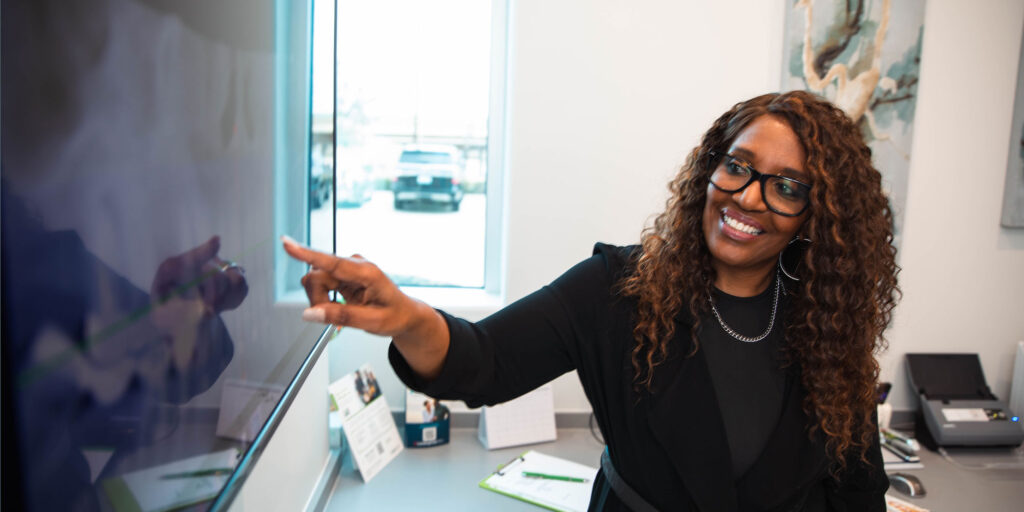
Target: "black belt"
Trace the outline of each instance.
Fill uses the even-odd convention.
[[[635,512],[658,512],[657,508],[652,505],[641,496],[627,483],[622,479],[615,469],[611,461],[607,445],[601,456],[601,468],[603,473],[619,500]],[[818,495],[822,493],[822,489],[819,485],[802,494],[787,511],[792,512],[804,511],[810,495],[817,491]],[[824,503],[824,498],[820,497],[811,501]]]
[[[615,469],[611,461],[607,446],[601,456],[601,468],[604,475],[618,498],[626,505],[635,512],[658,512],[656,508],[648,502],[641,496],[627,483],[622,479]]]

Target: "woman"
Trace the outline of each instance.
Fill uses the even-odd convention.
[[[643,235],[641,246],[619,247],[597,244],[593,255],[544,288],[477,323],[457,319],[402,294],[375,266],[359,257],[341,258],[320,254],[286,241],[286,251],[315,267],[303,280],[312,305],[304,314],[306,320],[351,326],[394,337],[389,353],[394,370],[411,387],[433,396],[465,400],[469,406],[498,403],[515,397],[575,368],[609,446],[591,498],[591,510],[883,510],[886,485],[873,415],[878,366],[874,358],[897,295],[890,211],[869,151],[854,124],[838,109],[810,93],[767,94],[736,105],[715,122],[672,183],[666,209]],[[328,302],[329,289],[342,292],[347,305]]]

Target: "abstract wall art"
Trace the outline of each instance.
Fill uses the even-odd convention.
[[[883,175],[883,184],[893,207],[897,246],[901,238],[918,82],[924,9],[924,0],[788,0],[783,47],[783,66],[781,90],[803,89],[822,95],[844,110],[858,125],[872,150],[875,165]]]
[[[1009,228],[1024,228],[1024,42],[1022,42],[1017,84],[1014,106],[1014,110],[1009,147],[1008,163],[1001,220],[1001,226]]]

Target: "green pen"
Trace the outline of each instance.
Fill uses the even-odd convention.
[[[584,478],[572,477],[568,476],[552,475],[542,473],[530,472],[522,472],[523,476],[533,478],[539,478],[544,479],[565,481],[572,482],[585,483],[590,481]]]
[[[218,476],[227,475],[233,472],[234,468],[225,467],[221,468],[212,468],[192,471],[168,474],[161,477],[163,479],[190,478],[197,477]]]

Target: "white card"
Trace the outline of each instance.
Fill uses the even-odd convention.
[[[371,367],[367,364],[355,372],[344,376],[328,386],[332,401],[332,409],[336,409],[341,421],[341,425],[356,465],[366,483],[402,451],[404,446],[385,398],[382,394]]]
[[[984,410],[980,408],[943,408],[942,411],[945,420],[949,422],[983,422],[990,421]]]
[[[553,400],[553,389],[551,384],[547,384],[537,389],[510,401],[494,406],[485,406],[481,412],[478,429],[478,437],[487,450],[555,440],[557,436]]]

